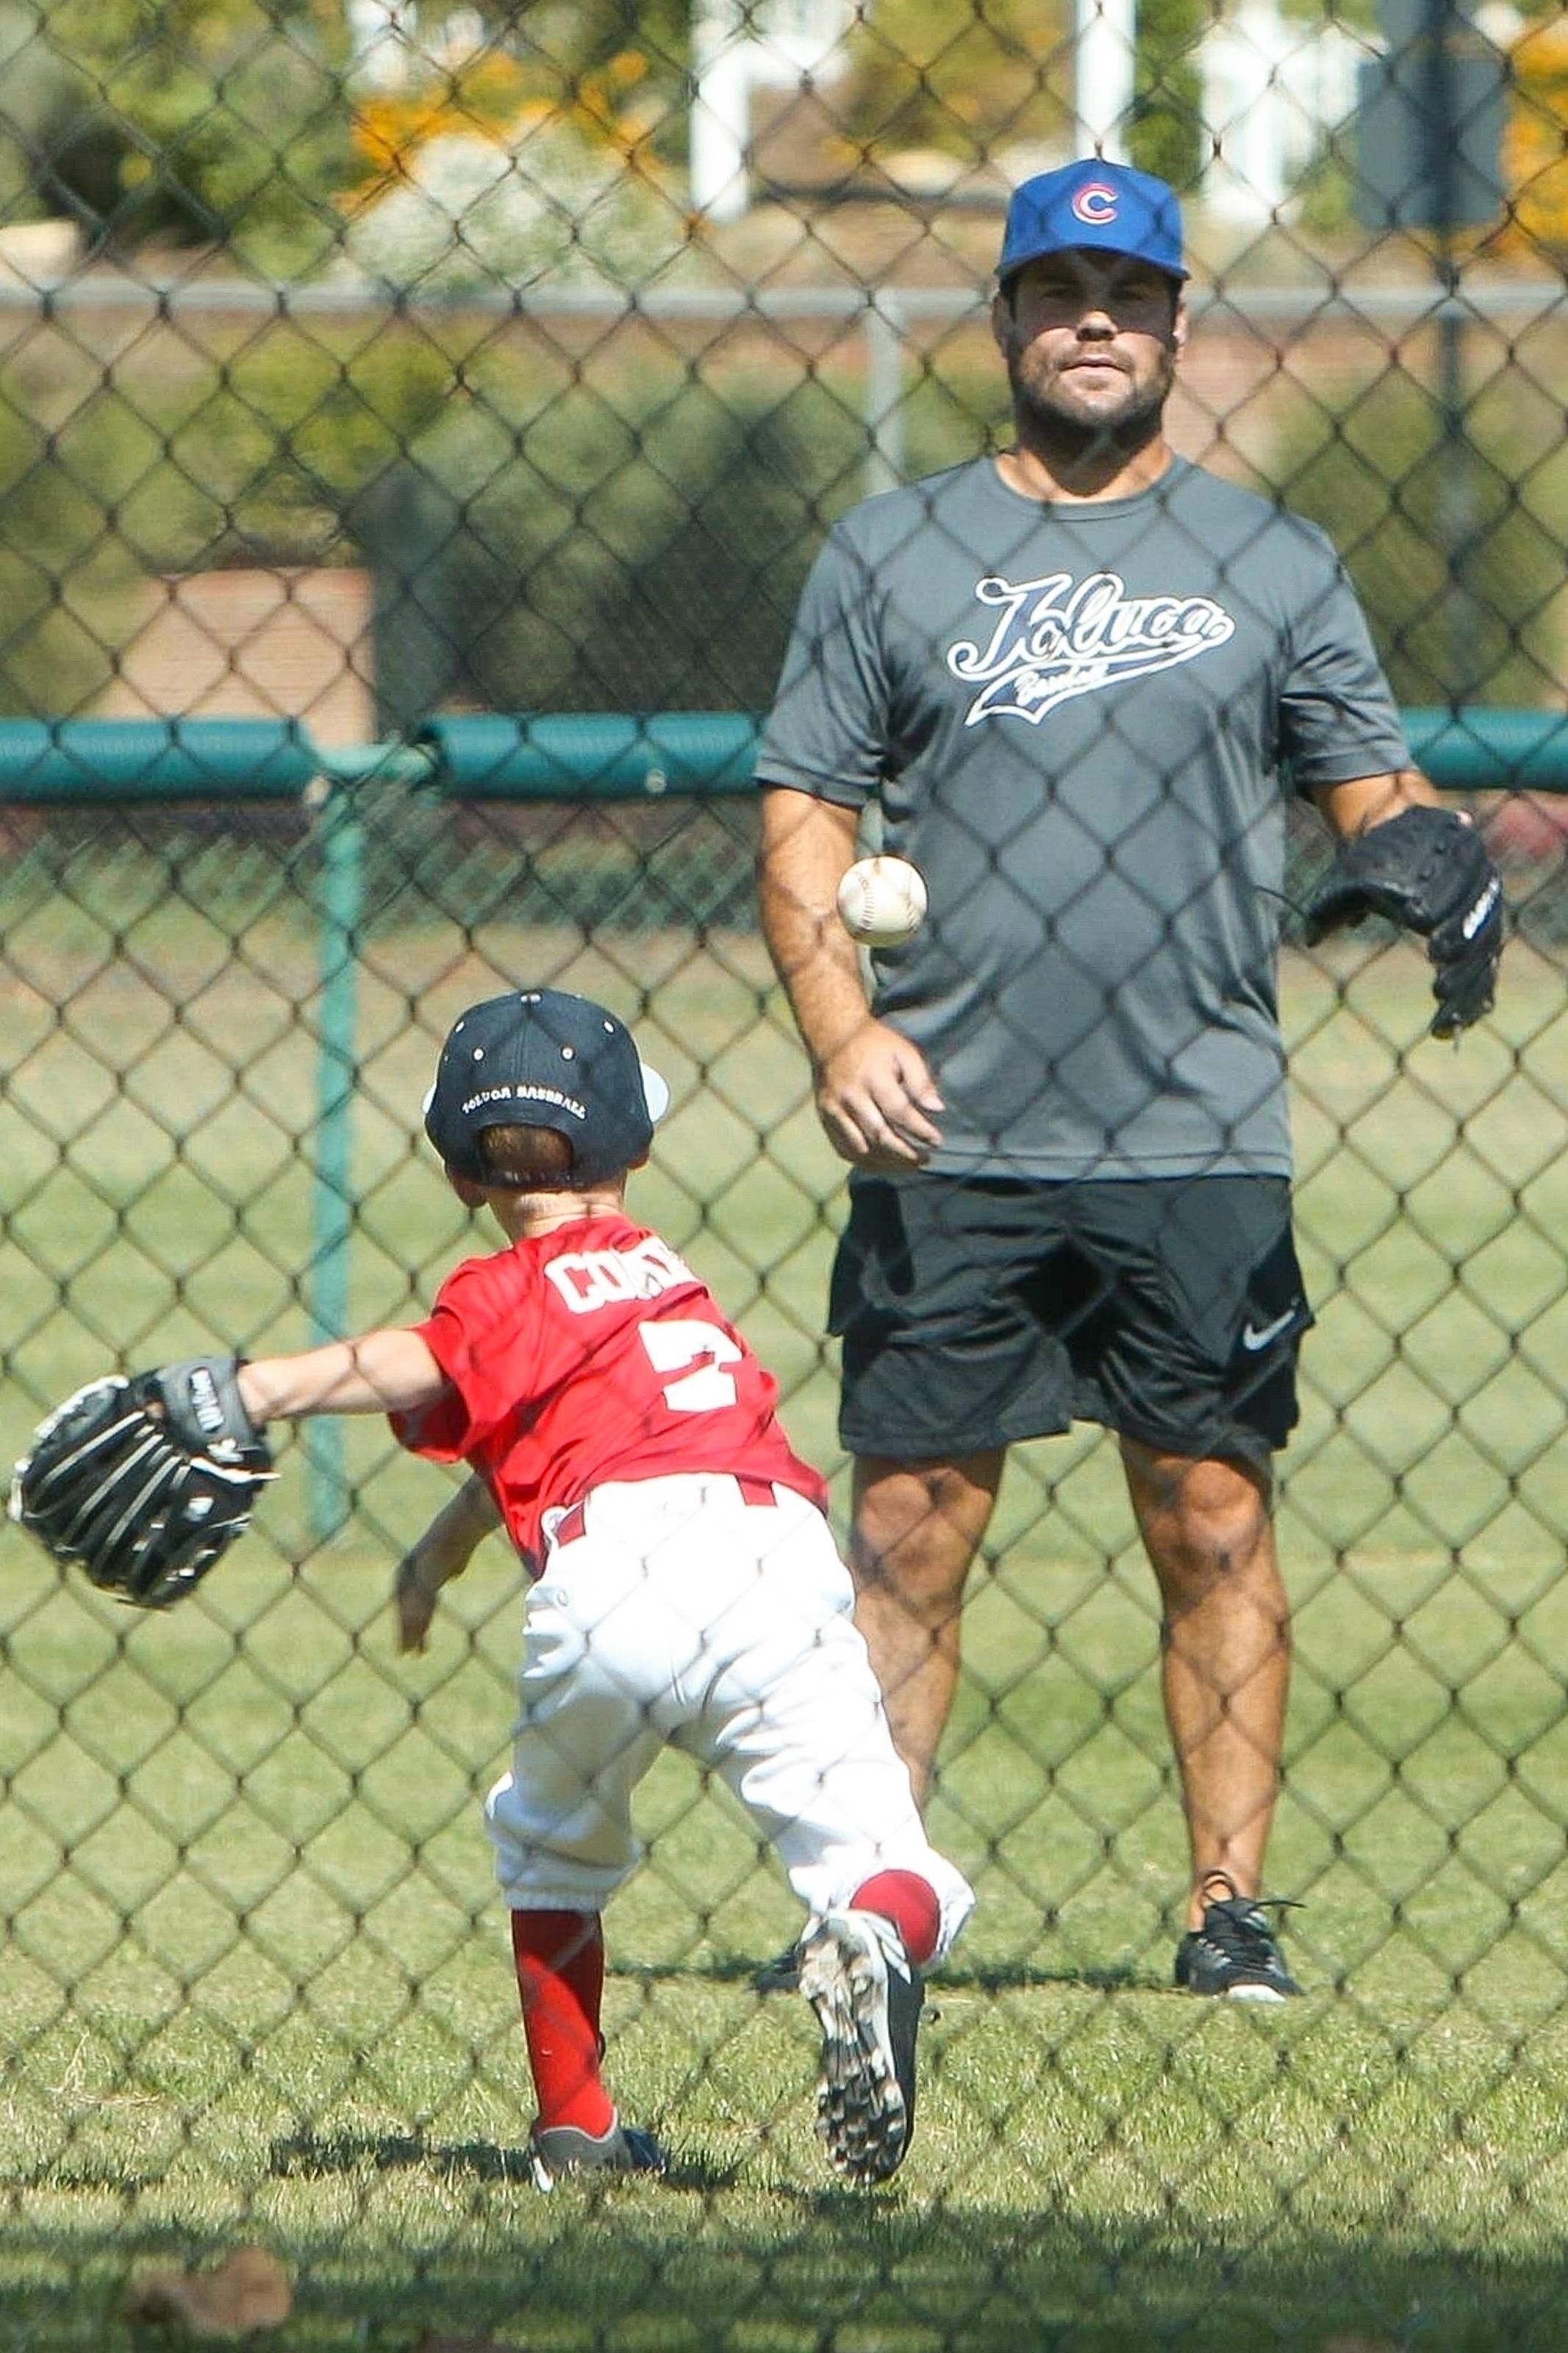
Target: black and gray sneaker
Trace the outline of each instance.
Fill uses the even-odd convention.
[[[1200,1927],[1184,1934],[1177,1948],[1174,1971],[1175,1985],[1198,1994],[1259,2002],[1274,2002],[1300,1993],[1287,1969],[1266,1911],[1295,1907],[1292,1899],[1248,1898],[1233,1889],[1230,1894],[1206,1902]]]
[[[552,2191],[563,2177],[601,2171],[665,2173],[668,2164],[667,2155],[654,2136],[638,2128],[621,2125],[618,2117],[604,2136],[594,2136],[572,2126],[536,2126],[530,2137],[529,2152],[533,2185],[542,2191]]]
[[[874,1912],[845,1908],[813,1920],[800,1947],[799,1988],[816,2012],[822,2035],[821,2075],[817,2094],[818,2125],[834,2171],[857,2183],[886,2180],[900,2165],[912,2138],[915,2102],[915,2049],[923,1996],[921,1975],[910,1960],[899,1932],[890,1922]]]

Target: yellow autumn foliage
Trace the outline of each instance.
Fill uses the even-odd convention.
[[[1510,199],[1509,221],[1495,241],[1497,248],[1516,253],[1532,251],[1561,255],[1568,247],[1568,19],[1560,15],[1526,31],[1511,52],[1512,93],[1503,146],[1503,176]]]
[[[568,95],[542,91],[537,72],[517,59],[489,49],[450,69],[434,69],[418,87],[365,96],[354,108],[352,132],[353,151],[365,168],[353,195],[355,204],[372,202],[407,174],[407,164],[419,149],[437,140],[456,135],[510,143],[521,131],[549,121],[567,123],[587,138],[620,147],[629,155],[646,135],[646,123],[626,114],[627,101],[647,72],[647,59],[636,51],[623,51],[599,70],[574,82]]]

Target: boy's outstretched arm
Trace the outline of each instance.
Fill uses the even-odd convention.
[[[417,1331],[384,1328],[296,1355],[257,1359],[241,1366],[238,1375],[239,1395],[258,1427],[274,1419],[300,1418],[322,1413],[390,1413],[410,1411],[433,1401],[447,1388],[447,1378],[428,1345]]]
[[[258,1428],[273,1419],[300,1418],[323,1413],[409,1413],[436,1401],[448,1387],[447,1377],[423,1337],[414,1330],[385,1328],[296,1355],[254,1360],[240,1366],[238,1381],[242,1400]],[[398,1567],[395,1588],[400,1651],[423,1651],[440,1587],[464,1571],[477,1545],[498,1525],[500,1516],[482,1481],[471,1477],[435,1518]]]
[[[394,1599],[398,1619],[398,1649],[404,1652],[424,1652],[441,1586],[463,1573],[479,1542],[500,1525],[500,1514],[486,1484],[477,1476],[470,1476],[416,1541],[396,1568]]]

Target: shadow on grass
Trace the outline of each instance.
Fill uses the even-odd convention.
[[[674,2198],[630,2177],[577,2184],[550,2199],[510,2200],[517,2153],[485,2144],[426,2145],[395,2137],[279,2145],[282,2162],[328,2170],[415,2167],[476,2184],[501,2200],[482,2243],[417,2249],[342,2230],[268,2238],[294,2277],[295,2315],[273,2344],[279,2353],[412,2353],[426,2334],[525,2353],[1558,2353],[1563,2340],[1563,2269],[1554,2249],[1518,2258],[1418,2243],[1376,2228],[1318,2234],[1281,2217],[1264,2242],[1203,2243],[1182,2215],[1120,2229],[1059,2213],[1005,2215],[831,2189],[773,2195],[764,2214],[710,2190]],[[71,2249],[12,2224],[0,2229],[0,2339],[8,2353],[135,2353],[167,2341],[129,2329],[117,2315],[128,2273],[153,2249],[141,2233],[76,2240]],[[226,2250],[209,2245],[183,2252],[205,2264]]]
[[[449,2180],[501,2181],[533,2187],[527,2150],[484,2142],[438,2143],[418,2135],[319,2135],[307,2131],[271,2143],[268,2170],[274,2179],[303,2178],[316,2179],[369,2169],[381,2174],[405,2168]],[[706,2195],[731,2188],[739,2177],[739,2167],[672,2159],[659,2179],[659,2190],[688,2191]]]
[[[667,2353],[1562,2353],[1563,2268],[1550,2258],[1515,2267],[1378,2243],[1295,2244],[1288,2251],[1157,2248],[1035,2219],[1026,2223],[887,2208],[842,2189],[799,2194],[767,2233],[717,2232],[695,2243],[684,2214],[656,2233],[642,2214],[631,2228],[613,2190],[579,2205],[577,2232],[548,2251],[519,2249],[483,2280],[468,2264],[433,2265],[395,2299],[346,2298],[318,2274],[302,2295],[300,2346],[314,2353],[347,2353],[352,2345],[405,2353],[419,2340],[410,2317],[532,2352],[616,2353],[631,2345]]]
[[[1175,1992],[1170,1976],[1123,1966],[1045,1968],[1024,1963],[968,1965],[948,1959],[928,1983],[929,1998],[939,2002],[943,1989],[990,1992],[1049,1988],[1072,1988],[1100,1991]],[[615,1974],[643,1984],[688,1983],[695,1978],[721,1984],[752,1983],[759,1992],[774,1993],[793,1989],[784,1976],[789,1956],[782,1952],[764,1960],[750,1956],[718,1955],[659,1963],[616,1962]]]

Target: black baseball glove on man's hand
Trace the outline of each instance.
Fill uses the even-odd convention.
[[[92,1583],[141,1608],[164,1608],[190,1593],[248,1522],[257,1492],[272,1475],[270,1451],[240,1400],[234,1357],[208,1356],[132,1377],[111,1377],[86,1385],[50,1414],[35,1433],[31,1451],[15,1466],[9,1515],[35,1534],[57,1559],[79,1564]]]
[[[1410,807],[1342,844],[1324,883],[1306,908],[1305,940],[1313,945],[1340,925],[1375,913],[1427,938],[1437,1006],[1429,1031],[1439,1038],[1456,1035],[1491,1009],[1505,932],[1501,881],[1477,828],[1456,812],[1423,805]]]

